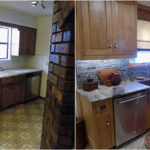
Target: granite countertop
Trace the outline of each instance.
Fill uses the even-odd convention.
[[[121,85],[108,87],[107,86],[101,85],[98,86],[98,89],[95,90],[90,92],[85,91],[82,89],[77,89],[78,92],[82,95],[90,102],[96,102],[102,100],[108,99],[109,98],[113,98],[124,95],[129,94],[143,90],[150,88],[150,86],[145,85],[137,82],[136,81],[132,82],[129,81],[131,80],[126,80],[128,81],[123,81],[119,84]]]
[[[8,70],[0,71],[0,78],[2,78],[14,76],[24,74],[36,72],[41,71],[43,70],[30,68],[25,68],[23,69],[14,69]]]

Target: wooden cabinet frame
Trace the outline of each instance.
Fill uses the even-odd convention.
[[[76,55],[76,59],[85,59],[89,60],[96,59],[121,58],[127,58],[136,57],[137,51],[137,34],[136,30],[137,26],[137,6],[136,2],[113,1],[105,1],[97,2],[87,1],[85,2],[76,2]],[[95,3],[100,3],[100,7],[104,8],[99,10]],[[96,12],[94,8],[98,10]],[[120,13],[123,16],[119,16]],[[126,23],[124,22],[129,21]],[[128,11],[125,10],[127,9]],[[103,27],[102,29],[100,28]]]
[[[113,112],[112,99],[104,100],[105,101],[94,102],[92,103],[85,99],[81,94],[77,93],[79,105],[80,105],[80,115],[84,120],[85,122],[87,139],[91,149],[103,149],[112,148],[114,145],[115,147],[114,127]],[[106,109],[104,110],[100,110],[101,105],[106,105]],[[106,125],[107,121],[111,124],[108,126]]]

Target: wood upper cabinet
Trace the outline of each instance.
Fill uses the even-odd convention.
[[[20,26],[17,28],[12,28],[12,37],[11,54],[12,56],[27,55],[35,55],[36,39],[36,29],[28,27]]]
[[[113,3],[112,1],[112,16],[113,34],[113,45],[114,43],[113,50],[113,54],[117,55],[121,54],[126,55],[135,55],[137,47],[137,7],[135,2],[121,1],[117,1],[119,2],[114,1]]]
[[[114,127],[113,112],[112,99],[105,100],[97,102],[92,103],[87,100],[81,95],[78,92],[78,100],[80,107],[80,116],[83,117],[83,118],[85,122],[87,139],[90,146],[90,148],[99,149],[106,149],[111,148],[116,145],[115,144]]]
[[[123,57],[127,56],[127,55],[131,57],[136,55],[136,48],[137,42],[136,37],[137,11],[137,6],[135,2],[105,1],[85,1],[83,2],[77,2],[76,9],[76,53],[77,59],[91,59],[108,58]]]
[[[21,27],[20,30],[20,42],[19,46],[20,44],[19,51],[19,55],[33,55],[35,54],[36,38],[36,29],[27,27]]]
[[[112,38],[111,19],[111,4],[110,2],[102,1],[91,1],[87,2],[82,2],[82,11],[83,29],[83,38],[84,42],[85,54],[88,56],[95,55],[99,55],[112,54]]]

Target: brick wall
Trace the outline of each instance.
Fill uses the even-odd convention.
[[[49,71],[47,85],[47,95],[46,97],[43,118],[43,123],[41,143],[41,149],[60,148],[58,149],[65,148],[63,149],[73,148],[74,144],[74,10],[71,11],[70,20],[69,18],[61,30],[58,25],[58,20],[64,11],[62,11],[62,6],[67,5],[66,2],[58,2],[58,1],[54,3],[54,11],[53,18],[52,33],[50,50],[49,67]]]

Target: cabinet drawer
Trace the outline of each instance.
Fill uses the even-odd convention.
[[[3,78],[0,80],[1,87],[3,85],[7,85],[15,83],[24,81],[25,79],[25,75],[17,75],[19,76],[15,76]]]
[[[102,114],[112,111],[112,100],[110,99],[108,100],[106,100],[95,103],[96,114]]]

